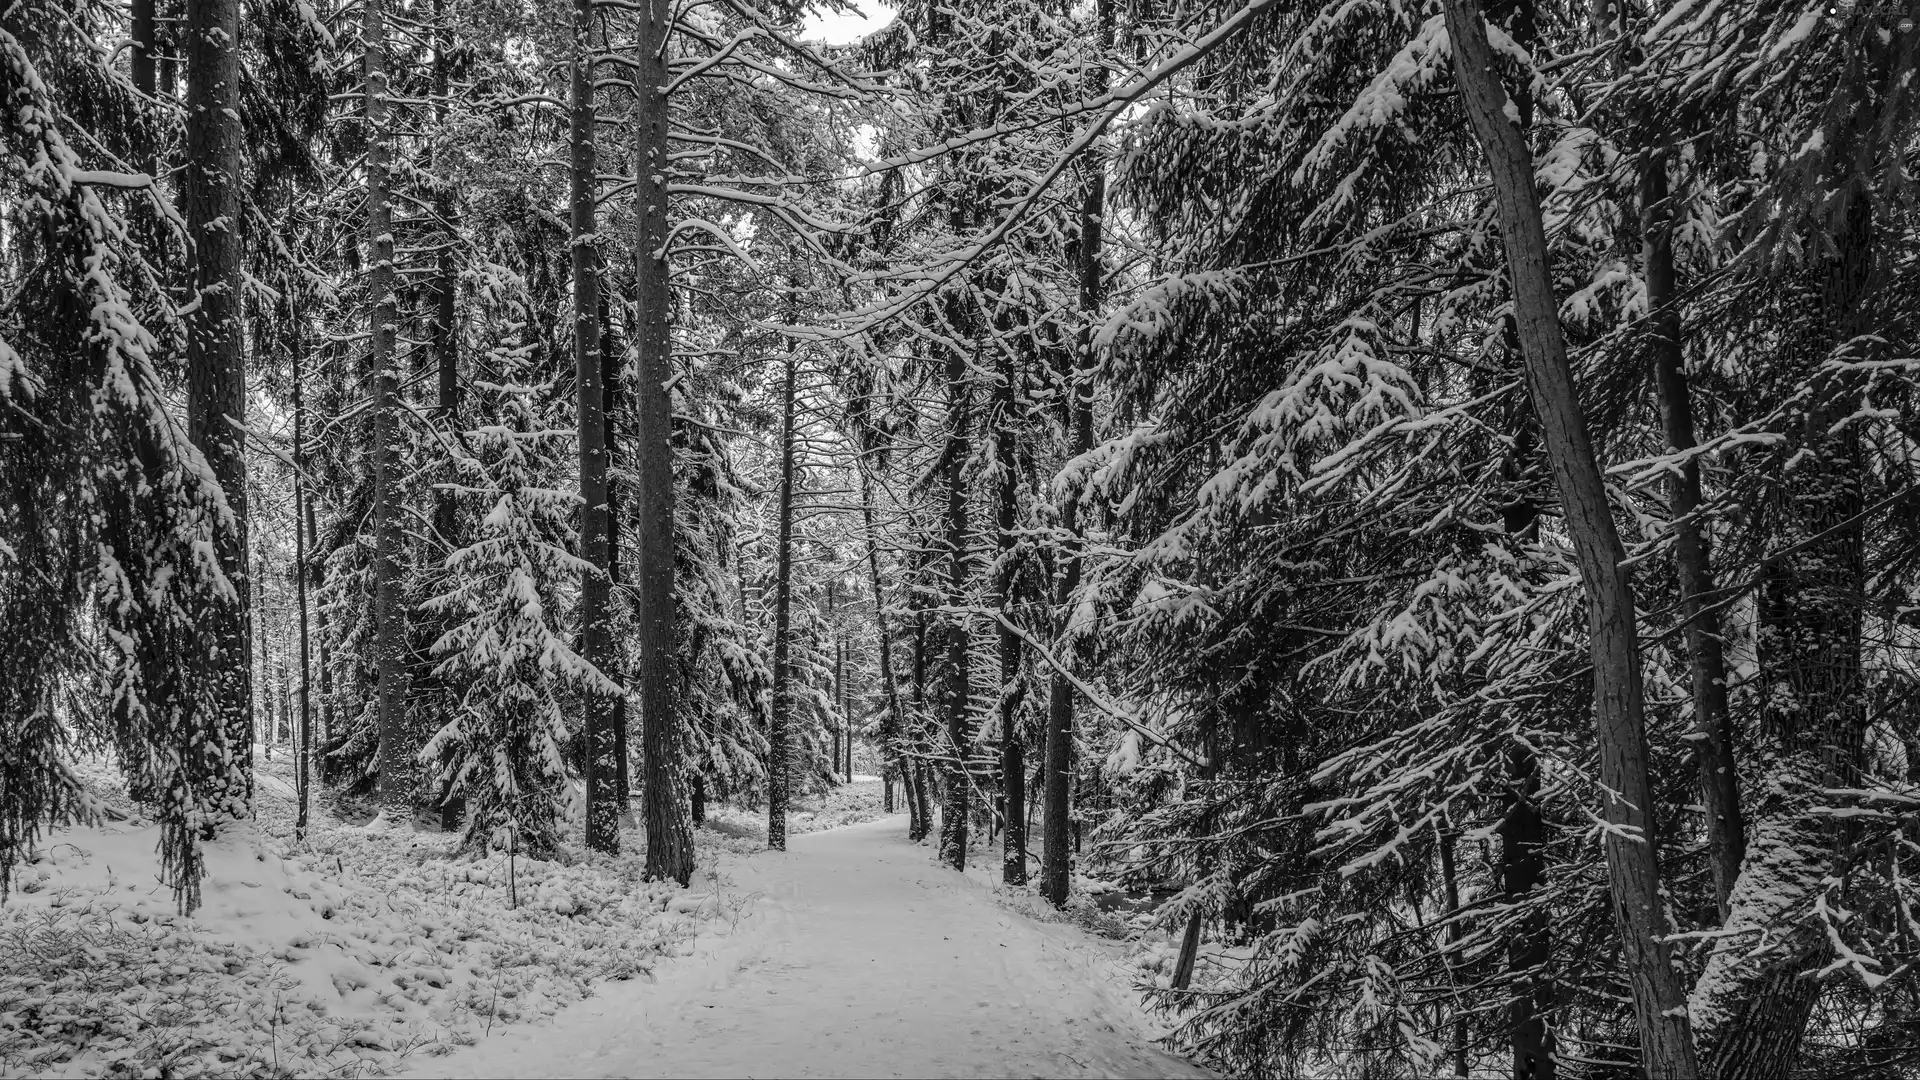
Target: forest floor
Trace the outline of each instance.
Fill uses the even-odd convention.
[[[512,1027],[443,1057],[416,1060],[409,1075],[428,1077],[555,1076],[609,1077],[1026,1076],[1204,1077],[1210,1074],[1153,1046],[1154,1027],[1136,1003],[1124,947],[1066,923],[1036,920],[1000,902],[984,863],[964,877],[936,865],[930,848],[905,839],[905,818],[894,816],[792,837],[787,853],[726,854],[713,872],[713,893],[734,916],[696,938],[692,955],[663,962],[646,979],[603,985],[594,998],[564,1009],[549,1023]]]
[[[307,838],[292,838],[293,802],[285,755],[257,761],[258,821],[228,826],[207,846],[203,906],[192,917],[177,916],[171,891],[157,880],[156,832],[105,763],[86,763],[81,774],[115,820],[51,831],[16,875],[15,890],[0,905],[0,1080],[17,1076],[379,1076],[526,1021],[543,1019],[620,981],[646,979],[654,966],[693,952],[698,936],[739,916],[709,878],[697,874],[693,889],[643,881],[639,851],[613,857],[569,851],[549,860],[459,854],[453,835],[430,830],[368,828],[360,806],[318,806]],[[698,862],[706,867],[761,846],[704,829],[696,840]]]

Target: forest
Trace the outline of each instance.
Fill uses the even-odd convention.
[[[0,894],[18,915],[64,828],[139,818],[171,916],[215,918],[221,850],[286,793],[288,853],[345,821],[364,844],[442,843],[436,865],[632,867],[623,897],[666,896],[714,869],[713,814],[744,814],[758,848],[786,851],[800,806],[875,781],[891,829],[957,876],[984,855],[995,892],[1066,919],[1122,897],[1162,948],[1126,990],[1165,1026],[1164,1046],[1226,1076],[1908,1077],[1920,1070],[1920,366],[1920,189],[1920,3],[1877,0],[898,0],[832,41],[819,27],[860,14],[843,0],[0,0]],[[52,1030],[27,975],[0,973],[0,1076],[38,1072],[7,1035]]]

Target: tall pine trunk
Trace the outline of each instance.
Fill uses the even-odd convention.
[[[402,684],[405,674],[405,622],[400,579],[401,530],[399,491],[403,463],[399,459],[398,376],[395,343],[398,321],[390,197],[391,134],[389,130],[386,61],[386,0],[366,0],[363,9],[362,43],[368,149],[365,166],[368,216],[370,333],[369,374],[371,381],[374,491],[371,524],[374,534],[373,583],[374,652],[377,668],[376,713],[379,738],[378,793],[383,815],[393,825],[411,825],[414,768],[413,749]]]
[[[1670,931],[1660,894],[1636,620],[1631,578],[1576,392],[1557,309],[1530,151],[1511,111],[1511,101],[1497,71],[1478,0],[1445,0],[1444,11],[1462,103],[1489,163],[1513,293],[1516,326],[1526,360],[1527,380],[1587,593],[1601,781],[1607,791],[1602,812],[1610,828],[1604,844],[1613,906],[1640,1034],[1643,1068],[1654,1078],[1698,1075],[1683,989],[1666,938]]]
[[[782,399],[781,477],[777,527],[772,706],[768,748],[768,847],[773,850],[786,850],[786,822],[791,774],[790,749],[792,714],[791,608],[791,557],[795,466],[794,455],[797,358],[790,351],[784,364]]]
[[[835,618],[836,604],[835,583],[830,577],[825,585],[825,592],[828,635],[834,639],[833,688],[833,707],[839,714],[839,721],[829,723],[830,739],[829,781],[835,779],[840,767],[842,756],[843,738],[847,735],[848,728],[843,698],[843,653],[842,644],[838,639],[837,623]]]
[[[204,703],[209,721],[222,729],[230,763],[209,793],[217,813],[243,819],[251,814],[253,725],[250,641],[247,480],[242,429],[247,414],[242,315],[242,136],[239,115],[239,0],[189,0],[186,24],[188,74],[184,217],[189,242],[193,307],[185,319],[187,341],[188,433],[225,496],[227,511],[213,526],[215,554],[234,591],[236,602],[207,604],[198,621],[215,670],[214,701]]]
[[[1093,442],[1093,325],[1099,317],[1104,290],[1103,233],[1105,202],[1105,160],[1096,154],[1089,157],[1078,223],[1077,265],[1080,318],[1069,397],[1070,453],[1076,457],[1091,451]],[[1070,801],[1076,689],[1066,674],[1055,670],[1050,679],[1043,771],[1043,829],[1039,892],[1057,908],[1067,903],[1070,877]],[[1067,538],[1055,599],[1056,613],[1055,656],[1063,663],[1069,663],[1073,599],[1081,580],[1083,543],[1079,520],[1079,491],[1070,491],[1060,507],[1061,527]],[[1113,44],[1114,14],[1112,0],[1096,0],[1102,58],[1089,74],[1089,95],[1104,94],[1108,83],[1104,52]]]
[[[1888,358],[1889,342],[1873,333],[1877,290],[1889,275],[1876,250],[1878,235],[1870,177],[1881,176],[1889,163],[1874,160],[1884,103],[1898,101],[1911,70],[1897,52],[1902,35],[1886,24],[1861,39],[1870,44],[1838,80],[1857,94],[1821,184],[1840,211],[1808,270],[1789,285],[1809,317],[1779,346],[1785,371],[1778,401],[1802,383],[1810,388],[1788,415],[1782,444],[1769,450],[1779,477],[1757,510],[1757,523],[1777,552],[1762,565],[1759,592],[1761,706],[1749,753],[1754,784],[1746,857],[1729,899],[1729,912],[1692,999],[1703,1061],[1711,1075],[1779,1078],[1793,1074],[1821,989],[1820,971],[1832,955],[1833,940],[1810,912],[1848,875],[1856,841],[1854,823],[1831,816],[1832,790],[1859,787],[1869,713],[1864,658],[1868,544],[1863,522],[1870,471],[1859,418],[1866,390],[1857,368]]]
[[[912,675],[916,716],[925,719],[928,715],[927,677],[928,673],[928,630],[925,612],[916,596],[915,600]],[[913,810],[909,838],[917,842],[924,838],[932,830],[931,797],[928,791],[928,778],[918,756],[908,758],[909,776],[912,782]],[[924,569],[924,560],[916,559],[920,569]]]
[[[637,433],[634,448],[637,679],[643,726],[644,821],[647,838],[646,876],[688,883],[694,869],[691,830],[681,792],[681,730],[675,710],[674,488],[668,380],[671,376],[671,344],[668,321],[671,299],[666,258],[669,163],[666,38],[673,14],[667,0],[640,0],[638,47],[634,56],[633,79],[637,98],[636,135],[636,382],[633,388]]]
[[[941,820],[940,857],[957,870],[965,870],[969,822],[969,754],[973,734],[969,715],[970,693],[970,633],[964,608],[971,579],[971,562],[968,551],[968,494],[965,471],[970,449],[971,406],[966,357],[949,348],[946,370],[948,389],[949,432],[944,461],[947,493],[946,544],[950,558],[947,596],[949,609],[945,622],[947,662],[946,727],[951,758],[947,770],[947,785]]]
[[[623,391],[621,354],[613,335],[607,300],[608,287],[602,287],[599,319],[601,334],[600,353],[607,432],[607,467],[608,581],[614,596],[622,595],[624,580],[620,529],[622,506],[618,476],[621,465],[619,435],[626,406]],[[613,717],[616,769],[615,802],[622,828],[632,826],[629,726],[630,717],[628,697],[624,691],[614,702]],[[613,662],[618,670],[625,655],[616,643]],[[615,680],[625,686],[629,674],[620,669]]]
[[[328,781],[325,748],[329,745],[333,732],[333,715],[331,658],[329,644],[329,620],[325,604],[315,609],[315,626],[317,642],[316,668],[319,696],[318,724],[311,752],[314,781],[324,784]],[[309,496],[304,505],[304,523],[310,567],[305,571],[308,575],[308,588],[312,594],[319,594],[324,584],[324,558],[319,549],[319,537],[313,500]]]
[[[1538,755],[1523,739],[1513,738],[1506,749],[1506,782],[1500,794],[1498,877],[1502,901],[1520,913],[1507,928],[1507,971],[1514,980],[1508,1010],[1513,1075],[1522,1080],[1549,1080],[1557,1074],[1553,1037],[1546,1023],[1552,995],[1546,977],[1552,944],[1550,911],[1532,894],[1546,884],[1545,821],[1539,806],[1540,772]],[[1523,406],[1511,450],[1501,469],[1512,488],[1512,499],[1501,508],[1503,526],[1518,551],[1539,539],[1540,506],[1531,477],[1538,465],[1537,419]],[[1515,320],[1507,319],[1502,330],[1510,358],[1525,366]],[[1523,123],[1531,119],[1527,110],[1522,110]]]
[[[296,839],[304,839],[308,825],[315,760],[312,719],[308,589],[308,561],[310,550],[306,524],[310,499],[305,478],[306,458],[304,367],[306,340],[299,307],[290,301],[286,329],[292,381],[293,431],[292,440],[295,554],[293,575],[296,592],[298,651],[296,766]]]
[[[429,326],[429,353],[434,363],[437,383],[434,413],[437,422],[450,431],[459,431],[460,390],[458,364],[458,340],[455,326],[458,280],[454,249],[457,239],[452,185],[443,171],[448,161],[443,153],[450,96],[451,39],[446,0],[433,0],[431,83],[432,107],[437,131],[429,142],[429,170],[433,177],[432,205],[439,248],[428,290],[434,301]],[[432,526],[435,543],[443,560],[462,547],[458,496],[450,486],[436,489]],[[449,790],[440,805],[441,828],[447,832],[458,828],[462,807],[459,797]],[[446,709],[452,702],[443,686],[434,700]],[[442,480],[449,484],[460,482],[458,472],[450,466]],[[446,716],[433,717],[429,731],[443,724]]]
[[[581,575],[580,624],[581,657],[605,677],[614,674],[609,574],[608,439],[600,344],[600,296],[594,237],[596,230],[596,156],[590,0],[574,0],[574,61],[571,74],[571,203],[574,342],[578,404],[580,482],[582,498],[580,552],[587,565]],[[583,694],[587,847],[612,854],[619,848],[618,770],[613,697],[592,691]]]
[[[998,721],[1000,730],[1003,825],[1003,883],[1026,885],[1027,836],[1023,808],[1026,802],[1024,741],[1017,724],[1018,675],[1021,658],[1019,638],[1009,626],[1001,624],[998,634]],[[998,475],[996,513],[998,560],[995,585],[997,608],[1002,619],[1010,621],[1014,618],[1017,493],[1017,460],[1014,430],[1018,372],[1012,362],[1012,349],[1002,349],[996,398],[994,442]]]
[[[1669,478],[1669,514],[1674,535],[1674,560],[1686,630],[1697,759],[1708,838],[1708,855],[1720,919],[1726,919],[1730,896],[1746,848],[1745,826],[1739,802],[1725,663],[1718,619],[1707,605],[1716,588],[1705,531],[1694,515],[1703,501],[1698,460],[1690,459]],[[1673,222],[1664,154],[1648,153],[1642,166],[1641,195],[1643,271],[1647,293],[1650,359],[1665,435],[1672,451],[1687,451],[1697,446],[1684,355],[1672,244]]]

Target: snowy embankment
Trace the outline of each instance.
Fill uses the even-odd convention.
[[[607,982],[649,978],[658,959],[690,953],[694,936],[712,919],[738,917],[709,874],[696,877],[693,890],[642,882],[638,855],[577,857],[555,862],[450,856],[450,835],[365,829],[319,819],[304,844],[291,842],[291,789],[270,771],[260,774],[259,823],[230,828],[208,846],[203,908],[190,918],[176,916],[171,892],[158,882],[156,828],[139,820],[52,831],[0,910],[0,1075],[380,1075],[410,1060],[472,1043],[504,1025],[552,1015]],[[702,866],[712,866],[724,837],[702,834]]]

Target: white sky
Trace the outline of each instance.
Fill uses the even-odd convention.
[[[880,29],[892,21],[895,13],[891,7],[879,0],[857,0],[853,10],[845,14],[814,13],[807,17],[804,24],[803,37],[810,40],[822,40],[831,45],[845,44]]]

